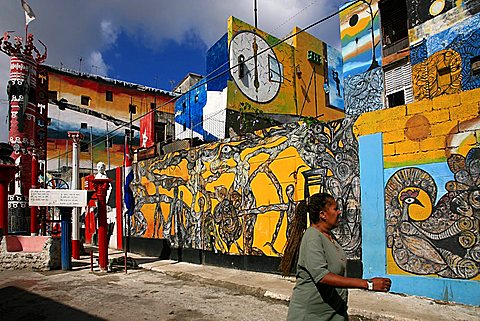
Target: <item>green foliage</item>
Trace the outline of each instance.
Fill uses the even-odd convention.
[[[257,124],[260,120],[269,124],[273,126],[275,124],[274,120],[269,117],[265,117],[263,110],[256,107],[247,102],[241,102],[239,110],[240,116],[239,114],[240,125],[239,123],[240,129],[240,135],[245,133],[250,132],[254,129],[256,122]]]
[[[307,125],[305,126],[310,127],[315,124],[324,123],[324,121],[322,120],[317,119],[317,117],[307,116],[303,116],[305,117],[301,117],[301,121],[302,121]]]

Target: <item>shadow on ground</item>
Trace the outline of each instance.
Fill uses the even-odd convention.
[[[10,286],[0,289],[0,313],[2,321],[27,320],[50,320],[54,321],[59,320],[76,320],[97,321],[106,320],[101,318],[94,316],[77,309],[73,308],[50,299],[24,290],[14,286]]]

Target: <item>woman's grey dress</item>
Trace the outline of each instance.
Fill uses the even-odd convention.
[[[338,275],[346,276],[346,255],[340,245],[335,241],[331,241],[319,231],[313,227],[309,227],[305,232],[302,238],[299,254],[296,277],[296,282],[289,306],[287,321],[330,320],[347,320],[347,302],[348,290],[345,288],[338,288],[323,284],[318,283],[327,273],[331,272]]]

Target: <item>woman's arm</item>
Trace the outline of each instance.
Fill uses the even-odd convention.
[[[326,284],[332,286],[346,288],[354,288],[367,289],[368,287],[367,280],[358,278],[344,277],[330,272],[322,278],[318,283]],[[373,291],[381,291],[385,292],[389,291],[391,284],[391,280],[387,278],[376,277],[371,279],[373,283]]]

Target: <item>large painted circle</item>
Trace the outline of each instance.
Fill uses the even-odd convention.
[[[279,91],[281,83],[281,75],[272,75],[272,70],[280,70],[280,65],[275,53],[265,40],[256,33],[249,31],[241,31],[234,36],[230,42],[229,55],[230,70],[231,76],[239,90],[246,96],[253,101],[260,103],[267,103],[271,101],[275,98]],[[243,66],[243,77],[241,74],[241,68],[238,66],[240,61],[244,61]],[[256,47],[257,56],[255,60],[255,56],[255,45]],[[273,79],[274,77],[280,78],[280,81]],[[254,81],[256,77],[258,82]]]

